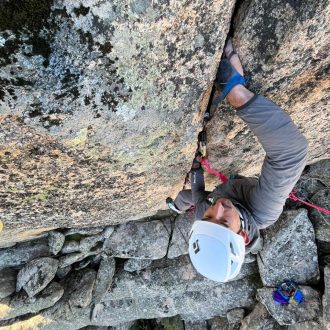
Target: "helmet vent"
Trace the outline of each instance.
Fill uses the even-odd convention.
[[[234,248],[231,242],[230,241],[230,246],[231,252],[235,257],[236,255],[236,254],[234,250]]]
[[[197,240],[193,243],[193,248],[196,255],[200,250],[198,242],[198,240]]]

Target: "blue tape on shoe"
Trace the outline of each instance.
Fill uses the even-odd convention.
[[[227,95],[235,86],[240,84],[245,86],[247,82],[245,78],[240,74],[238,72],[233,75],[228,83],[227,83],[222,92],[221,95],[214,99],[214,100],[212,103],[212,105],[217,105],[224,100]]]
[[[238,73],[235,73],[228,83],[226,84],[225,88],[224,88],[222,93],[226,96],[232,89],[234,87],[239,84],[245,85],[246,83],[246,82],[245,78]]]

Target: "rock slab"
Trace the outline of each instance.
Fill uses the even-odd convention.
[[[158,259],[163,258],[167,252],[171,230],[169,220],[162,221],[156,220],[148,222],[135,222],[119,225],[108,239],[107,238],[104,244],[104,250],[106,253],[115,257],[124,258]]]
[[[36,313],[44,309],[46,309],[54,305],[63,295],[64,291],[61,285],[55,282],[53,282],[41,292],[36,295],[35,297],[31,298],[25,293],[23,292],[18,293],[11,297],[6,298],[0,302],[0,320],[4,320],[13,318],[30,313]]]
[[[19,291],[23,288],[27,294],[31,297],[43,290],[51,281],[55,277],[59,262],[55,259],[47,257],[33,260],[28,263],[18,272],[17,279],[16,290]]]
[[[273,299],[272,294],[275,288],[266,288],[258,289],[258,300],[266,307],[268,311],[275,320],[281,325],[291,325],[296,323],[303,322],[311,320],[315,320],[321,316],[321,301],[319,292],[307,286],[300,286],[300,290],[301,290],[304,296],[304,302],[297,305],[291,304],[284,306],[276,304]]]
[[[190,215],[188,212],[178,216],[175,221],[173,231],[172,238],[170,243],[168,252],[167,257],[171,259],[171,258],[175,258],[182,255],[188,254],[188,248],[189,234],[193,224],[194,220],[194,214]]]
[[[115,272],[116,268],[115,258],[104,255],[102,258],[97,274],[96,278],[95,285],[93,292],[93,302],[95,303],[99,303],[104,295],[105,295],[111,286]]]
[[[287,211],[282,214],[280,218],[275,224],[263,231],[264,243],[263,249],[259,252],[258,259],[258,264],[261,278],[265,286],[277,286],[287,279],[291,279],[299,283],[316,283],[319,278],[318,257],[313,226],[307,216],[307,212],[304,208],[296,211]]]

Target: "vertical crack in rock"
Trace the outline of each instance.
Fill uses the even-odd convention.
[[[178,217],[178,215],[176,215],[172,214],[170,217],[170,221],[171,229],[169,233],[169,241],[166,253],[166,258],[168,255],[168,253],[172,243],[172,239],[174,231],[175,226],[175,222]],[[166,226],[165,228],[167,229]]]

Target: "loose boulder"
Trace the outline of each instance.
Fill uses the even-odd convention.
[[[69,296],[68,301],[70,305],[83,308],[88,307],[92,300],[92,294],[96,278],[96,272],[91,269],[83,269],[83,270],[72,273],[69,278],[66,284],[66,296]]]
[[[119,225],[108,239],[107,238],[104,244],[104,251],[110,255],[115,257],[126,258],[159,259],[163,258],[166,255],[168,247],[171,229],[169,220],[162,221],[156,220],[148,222],[135,222]]]
[[[29,261],[42,257],[46,257],[51,255],[48,244],[47,240],[42,238],[42,239],[33,240],[21,243],[13,247],[5,249],[0,249],[0,269],[5,268],[14,267],[18,267],[23,265]]]
[[[259,252],[258,259],[258,264],[261,278],[265,286],[277,286],[287,279],[291,279],[299,283],[317,283],[319,278],[318,257],[313,226],[307,216],[307,212],[305,209],[283,212],[280,218],[275,224],[263,231],[264,243],[263,249]]]
[[[111,286],[115,272],[116,268],[115,259],[112,257],[108,257],[110,256],[103,255],[100,264],[96,277],[95,286],[93,292],[93,302],[95,303],[99,303],[104,295],[105,295]]]
[[[208,329],[206,321],[188,321],[184,323],[184,329],[187,330],[206,330]]]
[[[63,295],[64,291],[61,285],[55,282],[53,282],[41,292],[32,298],[28,296],[25,292],[21,292],[14,295],[10,297],[6,298],[0,302],[0,320],[4,320],[13,318],[30,313],[36,313],[44,309],[46,309],[54,305]]]
[[[61,250],[65,241],[65,235],[59,232],[53,231],[49,233],[48,238],[48,243],[50,250],[50,251],[53,255],[57,255]]]
[[[227,318],[230,330],[238,330],[240,327],[241,321],[244,317],[245,313],[245,310],[241,308],[236,308],[227,312]]]
[[[54,277],[58,268],[58,260],[48,257],[33,260],[26,264],[18,273],[17,278],[16,291],[20,291],[22,287],[30,298],[31,297],[43,290],[50,282]]]

